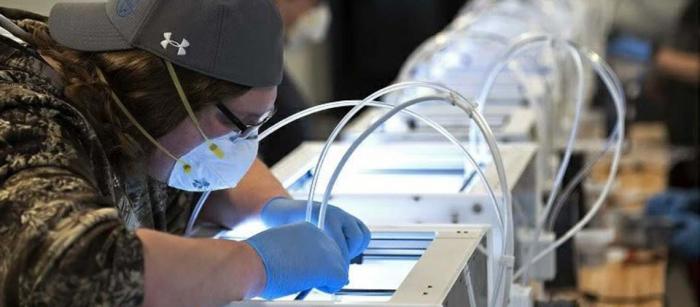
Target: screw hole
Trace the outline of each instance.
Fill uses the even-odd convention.
[[[472,207],[472,212],[475,214],[480,214],[483,210],[483,208],[481,204],[479,203],[475,203]]]

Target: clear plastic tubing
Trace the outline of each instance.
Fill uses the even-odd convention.
[[[606,143],[603,150],[599,151],[573,178],[562,191],[562,194],[558,197],[557,202],[554,206],[550,215],[547,220],[545,228],[550,231],[553,229],[555,222],[566,202],[569,198],[575,187],[582,182],[585,177],[590,174],[595,164],[597,164],[610,149],[614,142],[614,138],[610,138]],[[614,133],[616,134],[619,129],[615,128]]]
[[[477,306],[476,302],[475,293],[473,285],[473,281],[471,276],[470,269],[466,269],[464,275],[465,273],[465,279],[467,283],[468,292],[469,306]]]
[[[424,82],[404,82],[406,83],[401,83],[390,86],[370,96],[354,108],[359,110],[368,99],[375,99],[391,92],[417,86],[432,88],[432,89],[448,93],[454,97],[460,98],[464,101],[455,100],[455,105],[463,109],[468,114],[470,113],[474,106],[458,94],[442,86],[435,84]],[[493,136],[493,134],[483,118],[480,114],[473,114],[475,120],[479,122],[479,128],[486,132],[483,133],[489,134],[492,142],[492,151],[498,151]],[[505,172],[503,169],[501,174],[499,174],[499,180],[503,180],[505,185],[502,184],[502,188],[507,188],[507,184],[505,181]],[[332,134],[328,141],[327,146],[338,136],[336,132],[335,136]],[[334,132],[342,129],[344,125],[342,120]],[[499,153],[496,153],[497,157],[502,165],[502,160]],[[353,114],[352,109],[344,119]],[[509,196],[504,193],[504,198]]]
[[[534,236],[533,242],[537,242],[541,234],[542,226],[552,208],[554,201],[561,186],[566,171],[569,165],[580,123],[580,119],[583,107],[585,84],[582,60],[580,55],[575,48],[569,42],[554,40],[547,36],[534,36],[519,42],[508,52],[508,56],[500,63],[506,63],[510,62],[512,58],[518,55],[525,50],[531,49],[541,45],[550,44],[554,47],[557,43],[563,45],[571,56],[575,63],[577,76],[577,88],[575,100],[575,107],[574,124],[570,132],[567,142],[566,150],[556,175],[543,212],[537,221],[537,225]],[[501,72],[495,69],[488,79],[485,90],[482,94],[482,98],[485,99],[493,84],[494,76]],[[530,259],[533,255],[534,249],[530,248],[526,254],[526,259]],[[525,277],[522,281],[523,285],[527,280],[527,271],[525,271]],[[499,65],[499,67],[504,68],[505,64]]]
[[[580,122],[580,115],[582,112],[585,86],[584,82],[583,69],[581,58],[576,49],[567,42],[562,42],[571,56],[575,63],[577,74],[577,91],[575,101],[576,110],[574,124],[568,138],[566,151],[562,162],[556,176],[545,207],[545,211],[537,221],[538,225],[535,232],[535,242],[537,242],[546,217],[552,206],[561,185],[566,169],[568,168]],[[479,107],[481,112],[498,76],[508,65],[517,56],[525,52],[539,47],[544,44],[553,44],[557,41],[546,35],[535,35],[525,34],[523,38],[513,45],[506,53],[501,61],[492,68],[483,87],[478,99],[480,103]],[[478,148],[476,143],[478,138],[473,134],[469,136],[473,148]],[[530,259],[533,255],[535,249],[529,249],[527,254],[526,259]],[[523,283],[527,280],[523,277]]]
[[[573,126],[567,142],[567,148],[562,162],[555,178],[553,188],[548,199],[552,199],[558,190],[569,163],[578,129],[580,121],[580,116],[583,106],[584,92],[585,86],[584,82],[583,69],[580,56],[568,42],[562,42],[572,56],[576,66],[577,76],[576,112]],[[498,76],[513,59],[522,53],[538,47],[542,44],[546,43],[555,42],[551,37],[543,35],[528,35],[513,45],[503,58],[490,72],[480,94],[478,99],[480,111],[482,112],[489,95]],[[476,141],[476,137],[471,137],[472,142]]]
[[[403,109],[401,111],[422,121],[447,138],[450,142],[456,146],[465,154],[472,165],[476,170],[479,177],[486,188],[490,198],[496,209],[497,217],[499,221],[499,227],[503,231],[504,223],[503,218],[498,210],[495,193],[482,170],[478,166],[477,162],[460,141],[443,127],[432,120],[412,111]],[[359,100],[344,100],[346,101],[331,102],[315,106],[299,112],[288,117],[279,122],[262,132],[259,137],[261,140],[290,123],[304,117],[330,109],[353,106],[363,102]],[[367,104],[368,106],[392,109],[396,106],[389,104],[375,101]],[[438,100],[445,100],[445,97],[437,96],[418,98],[423,101]]]
[[[497,259],[501,267],[501,273],[497,274],[498,281],[495,286],[493,298],[495,303],[502,282],[503,276],[508,275],[504,283],[510,284],[510,272],[505,271],[505,265],[512,269],[513,242],[514,236],[513,231],[511,197],[507,184],[503,163],[493,133],[482,115],[478,112],[473,112],[475,106],[458,93],[440,85],[431,83],[414,81],[395,84],[378,91],[368,97],[346,114],[330,135],[322,151],[314,173],[319,174],[330,147],[341,131],[358,111],[369,102],[392,92],[413,87],[423,87],[450,94],[454,98],[453,103],[468,115],[470,114],[484,136],[495,164],[503,196],[503,205],[500,209],[505,217],[503,240],[503,250],[498,251],[501,258]],[[312,180],[307,209],[307,221],[311,221],[313,198],[319,177],[315,176]],[[320,211],[319,220],[325,215],[326,204],[322,204]],[[504,300],[508,296],[509,288],[504,286]]]
[[[610,149],[613,145],[616,138],[619,130],[621,129],[616,126],[611,136],[606,143],[603,150],[602,150],[574,176],[574,178],[563,191],[549,218],[548,224],[546,228],[551,230],[552,229],[561,209],[564,205],[565,202],[569,197],[576,185],[577,185],[591,172],[593,167]],[[616,85],[618,93],[624,93],[622,86],[618,81]]]
[[[480,105],[482,109],[497,77],[512,59],[524,52],[546,44],[550,44],[554,47],[558,43],[563,45],[571,56],[575,63],[577,75],[577,89],[575,103],[575,113],[574,124],[568,138],[566,150],[562,161],[556,175],[543,212],[538,219],[533,241],[537,242],[541,234],[545,220],[551,210],[562,183],[565,172],[568,167],[573,150],[580,123],[580,117],[582,112],[584,91],[585,87],[584,81],[582,59],[576,48],[570,42],[557,40],[545,35],[527,37],[519,41],[507,52],[503,60],[498,63],[492,70],[479,97]],[[535,249],[529,249],[526,255],[526,259],[532,258]],[[527,283],[527,269],[522,282]]]
[[[565,155],[557,175],[554,186],[548,199],[548,203],[543,214],[543,218],[547,215],[551,209],[565,171],[568,164],[573,147],[573,143],[580,120],[581,105],[583,98],[584,80],[582,75],[581,58],[580,51],[572,44],[565,41],[565,45],[571,54],[576,52],[577,56],[573,56],[577,68],[578,80],[576,118],[569,139]],[[505,68],[510,59],[520,53],[533,48],[536,43],[548,42],[553,40],[548,36],[540,35],[522,39],[512,47],[510,51],[506,56],[507,60],[502,61],[492,70],[479,97],[480,108],[483,108],[485,102],[496,78],[500,71]],[[624,97],[614,92],[622,93],[619,80],[616,79],[609,68],[606,63],[601,63],[600,57],[594,53],[590,52],[585,54],[601,77],[606,79],[606,85],[615,99],[622,101],[621,104],[616,102],[616,109],[624,111]],[[518,278],[526,272],[532,262],[540,259],[546,255],[543,251],[533,259],[525,261],[525,265],[517,272],[514,278]],[[588,216],[581,221],[586,223],[596,214],[598,210],[591,210]],[[540,218],[536,232],[541,232],[544,219]],[[617,163],[611,164],[611,177],[617,170]],[[561,239],[568,239],[566,235],[558,241],[552,246],[556,245],[553,250],[564,242]],[[601,204],[605,197],[607,197],[607,192],[604,190],[599,199]],[[618,120],[624,121],[624,114],[618,111]],[[621,142],[624,137],[618,134],[618,141],[621,149]],[[624,130],[623,124],[617,126],[624,132]],[[469,138],[474,142],[476,138],[473,136]],[[573,231],[569,238],[575,234]],[[608,70],[607,73],[600,70]],[[529,254],[528,259],[532,257]],[[611,179],[607,182],[611,183]]]
[[[410,100],[395,107],[377,120],[358,137],[345,152],[331,176],[326,190],[323,197],[322,206],[326,205],[329,199],[338,177],[349,159],[355,151],[366,139],[373,132],[389,119],[408,107],[424,102],[436,100],[437,97],[425,97]],[[319,227],[323,229],[324,225],[324,221],[321,216],[319,219]],[[474,159],[469,155],[470,161]],[[501,269],[499,276],[503,274]],[[503,226],[500,231],[504,231]],[[483,176],[481,172],[479,176]],[[486,181],[484,176],[483,181]],[[477,170],[481,170],[478,167]],[[498,215],[498,210],[496,210],[496,211]],[[497,206],[496,203],[493,204]]]
[[[524,264],[513,277],[518,278],[534,263],[540,260],[548,254],[554,251],[578,232],[593,218],[602,207],[607,196],[610,192],[616,176],[622,152],[623,146],[625,123],[624,124],[625,104],[625,98],[620,85],[620,82],[614,74],[611,68],[603,61],[599,55],[594,52],[588,50],[584,51],[577,49],[577,52],[584,54],[586,58],[600,77],[613,98],[617,114],[617,120],[616,131],[610,136],[615,138],[615,149],[609,175],[604,186],[603,190],[588,213],[564,235]]]
[[[290,123],[303,117],[329,109],[358,105],[363,101],[357,100],[348,100],[344,101],[333,102],[320,105],[301,111],[284,119],[261,133],[259,137],[261,140]],[[475,160],[459,141],[441,126],[433,121],[409,110],[403,110],[402,112],[410,115],[424,122],[449,139],[454,144],[460,148],[470,159],[470,161],[474,166],[487,189],[490,197],[495,205],[497,203],[494,193],[490,185],[485,178],[480,168],[475,165]],[[509,234],[501,215],[500,210],[497,206],[495,211],[499,220],[499,227],[504,235]],[[393,108],[394,105],[376,101],[367,102],[368,106],[388,108]],[[506,267],[501,266],[498,274],[499,278],[496,284],[499,286]],[[509,241],[504,238],[503,243],[505,244]],[[498,288],[494,292],[498,293]]]
[[[496,212],[499,223],[499,228],[504,232],[504,220],[499,210],[498,210],[496,197],[492,187],[488,182],[483,172],[478,166],[476,161],[459,140],[450,133],[443,127],[432,120],[414,112],[409,110],[403,110],[402,112],[422,121],[450,140],[455,145],[467,156],[471,164],[475,168],[493,203],[496,208]],[[319,105],[303,110],[288,117],[278,122],[259,134],[258,139],[260,142],[278,130],[293,122],[310,115],[332,109],[351,106],[355,106],[362,102],[361,100],[343,100],[345,101],[330,102]],[[187,226],[185,234],[188,236],[192,233],[196,220],[202,209],[204,204],[210,195],[211,191],[205,191],[196,204]],[[386,108],[390,109],[395,107],[393,105],[377,101],[367,102],[367,106]],[[445,98],[435,96],[435,98]]]
[[[533,38],[547,37],[546,36],[529,33],[522,34],[502,57],[502,60],[496,62],[496,63],[487,76],[486,80],[476,100],[478,104],[478,111],[483,113],[488,98],[498,77],[512,60],[513,59],[522,53],[526,52],[537,47],[530,44],[530,40]],[[478,139],[475,132],[471,132],[469,137],[470,141],[470,147],[477,148]]]
[[[391,92],[395,89],[403,89],[411,86],[404,84],[396,84],[383,89],[376,92],[365,99],[359,104],[352,108],[341,120],[331,133],[321,152],[318,162],[314,170],[313,174],[321,174],[322,165],[325,160],[331,145],[340,133],[340,132],[361,109],[370,102],[373,101],[387,93]],[[306,218],[306,222],[312,222],[312,218],[314,195],[318,181],[319,176],[313,176],[309,192],[307,205]],[[319,219],[325,214],[325,208],[322,207],[320,212]]]
[[[327,204],[339,176],[347,162],[357,149],[373,132],[387,121],[400,112],[414,105],[426,102],[442,100],[446,100],[442,97],[431,96],[427,96],[409,100],[396,106],[376,120],[355,139],[345,152],[334,170],[330,178],[326,189],[323,196],[322,205]],[[478,165],[471,155],[469,153],[469,160],[477,166],[480,176],[484,176]],[[319,227],[324,228],[324,222],[319,217]],[[485,176],[482,180],[486,181]],[[495,202],[494,206],[498,206]]]
[[[506,46],[510,43],[508,39],[495,33],[473,31],[469,32],[462,32],[465,30],[451,29],[447,29],[432,37],[420,46],[408,57],[399,74],[398,81],[409,81],[413,77],[409,74],[428,58],[436,53],[436,51],[444,47],[449,43],[455,40],[462,40],[469,38],[482,39],[500,43]]]

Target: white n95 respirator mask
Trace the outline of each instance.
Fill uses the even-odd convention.
[[[186,154],[179,158],[171,172],[167,185],[182,190],[198,192],[234,188],[247,172],[257,156],[258,144],[257,137],[251,138],[242,138],[238,132],[232,132],[225,135],[205,142],[199,145]]]
[[[244,135],[237,131],[233,131],[217,138],[209,139],[203,131],[187,98],[171,63],[165,61],[166,66],[180,98],[190,118],[204,140],[204,142],[200,144],[181,157],[174,156],[146,131],[134,118],[115,93],[111,92],[112,98],[122,111],[137,129],[155,146],[176,162],[170,174],[167,184],[171,187],[186,191],[197,192],[211,191],[231,188],[235,187],[247,172],[256,158],[258,147],[257,132],[250,136]],[[97,70],[99,78],[104,82],[108,83],[101,71]]]

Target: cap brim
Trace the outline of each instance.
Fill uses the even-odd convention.
[[[133,48],[125,38],[118,31],[111,22],[106,13],[106,7],[105,2],[96,2],[94,3],[61,3],[57,4],[52,8],[49,19],[49,28],[52,38],[62,45],[74,49],[84,51],[106,51],[131,49]]]

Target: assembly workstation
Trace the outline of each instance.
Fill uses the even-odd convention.
[[[263,210],[230,225],[216,222],[209,204],[221,199],[218,189],[234,188],[226,185],[228,167],[245,176],[246,168],[214,162],[207,168],[199,164],[184,164],[181,178],[201,167],[222,183],[203,179],[187,189],[171,170],[167,186],[192,193],[180,236],[189,239],[247,243],[257,252],[268,278],[264,290],[227,300],[226,306],[423,306],[427,307],[662,306],[697,306],[700,247],[700,204],[697,185],[697,146],[676,146],[674,131],[694,128],[675,128],[642,102],[647,81],[657,71],[663,48],[640,30],[664,32],[638,21],[655,8],[665,7],[666,26],[697,10],[697,0],[674,0],[662,5],[654,1],[596,0],[491,0],[406,2],[330,0],[303,1],[308,11],[291,19],[291,0],[262,1],[277,4],[284,27],[285,78],[276,89],[276,106],[257,126],[245,124],[221,102],[215,106],[241,131],[224,136],[232,142],[242,135],[246,146],[215,148],[220,138],[207,139],[207,124],[198,122],[187,98],[182,99],[197,129],[190,133],[205,137],[201,149],[222,156],[233,152],[265,163],[288,199],[296,201],[298,220],[339,242],[328,230],[336,227],[334,214],[341,212],[367,229],[365,245],[347,259],[347,282],[331,290],[312,284],[292,290],[293,270],[274,273],[291,279],[279,282],[270,279],[278,262],[298,256],[292,252],[286,254],[282,243],[259,243],[276,230]],[[176,38],[178,28],[158,36],[161,48],[141,44],[136,30],[133,45],[148,51],[158,49],[182,98],[188,89],[178,59],[196,51],[197,37]],[[16,11],[2,9],[0,35],[26,46],[29,39],[12,27]],[[46,15],[53,2],[0,0],[0,5]],[[397,20],[386,17],[390,12],[418,20],[403,30],[421,33],[415,37],[383,29]],[[136,14],[142,4],[160,1],[114,0],[116,16]],[[143,131],[154,126],[134,124],[129,129],[145,133],[152,143],[178,163],[198,155],[170,153]],[[0,290],[0,306],[31,306],[30,300],[14,299],[14,291]],[[691,161],[679,167],[694,184],[677,186],[673,170],[678,161]],[[150,301],[147,278],[143,305],[182,305],[186,301]],[[5,274],[0,261],[0,289],[15,286]],[[299,260],[312,263],[326,256],[309,251]],[[697,51],[684,59],[694,68],[700,58]],[[129,222],[139,218],[120,209],[119,216]],[[131,121],[130,115],[115,92],[111,94]],[[207,70],[185,62],[182,66],[207,74]],[[370,22],[377,26],[377,34],[363,31]],[[374,47],[387,51],[369,50],[372,43],[395,37]],[[698,75],[687,77],[697,91]],[[281,236],[277,242],[308,239]],[[699,121],[696,107],[687,114]],[[99,68],[95,75],[108,84]],[[401,47],[405,55],[390,55]],[[133,301],[103,305],[132,305]],[[350,244],[343,255],[353,252]],[[328,282],[317,276],[314,282]]]
[[[554,135],[552,124],[565,131],[573,126],[573,107],[586,108],[592,87],[580,89],[573,63],[552,58],[554,53],[566,54],[567,39],[557,40],[563,34],[546,32],[546,27],[539,22],[542,12],[521,3],[506,1],[481,10],[477,4],[467,5],[447,28],[422,44],[406,61],[396,82],[406,82],[405,87],[356,101],[354,105],[369,101],[397,106],[416,99],[426,99],[405,109],[414,113],[401,112],[386,118],[386,106],[377,105],[354,118],[327,149],[322,142],[305,142],[271,168],[294,198],[310,197],[327,200],[365,221],[373,231],[373,240],[361,260],[351,266],[351,282],[342,291],[331,296],[318,291],[307,297],[304,304],[327,307],[329,302],[352,306],[401,306],[405,304],[423,304],[427,306],[534,306],[536,286],[496,285],[500,267],[492,257],[504,240],[513,240],[512,269],[524,268],[535,238],[539,251],[556,243],[553,231],[535,232],[544,207],[541,196],[551,188],[556,165],[545,167],[542,163],[558,164],[560,152],[566,150],[566,134]],[[456,107],[455,94],[463,97],[481,112],[496,140],[513,214],[512,239],[494,227],[484,233],[480,246],[467,249],[458,268],[443,269],[441,264],[431,264],[431,256],[442,253],[439,241],[447,224],[459,236],[461,227],[499,224],[498,200],[505,196],[498,189],[498,167],[483,144],[470,114]],[[534,285],[554,279],[556,274],[555,254],[551,252],[534,263],[528,277]],[[243,238],[264,226],[255,223],[222,235],[231,238]],[[435,125],[480,156],[474,157],[475,166]],[[602,23],[600,28],[584,37],[600,49],[606,25]],[[414,240],[418,228],[435,242],[416,248]],[[576,14],[598,16],[594,4],[580,6]],[[259,303],[266,306],[296,304],[291,296],[287,301]],[[601,138],[585,140],[601,150],[605,141]],[[431,265],[438,276],[423,276],[425,267]],[[590,79],[595,71],[589,65],[580,75]],[[509,288],[507,299],[497,292],[500,286]],[[422,256],[409,261],[406,255],[417,251]],[[321,171],[317,164],[322,154],[326,160]],[[578,102],[571,98],[577,90],[583,95]],[[387,226],[401,231],[389,234],[384,232]],[[387,239],[395,243],[395,248],[384,247]],[[482,181],[474,167],[480,168],[485,176]],[[489,197],[489,189],[496,190],[495,199]],[[494,188],[487,188],[483,182],[496,183]],[[579,57],[585,57],[588,50],[579,50]],[[530,47],[521,41],[531,39]],[[562,28],[562,32],[577,30]]]

